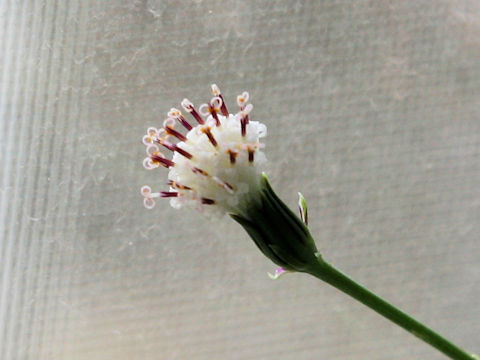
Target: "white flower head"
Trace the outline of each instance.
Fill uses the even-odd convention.
[[[168,112],[168,117],[160,129],[150,127],[142,140],[146,147],[147,156],[143,163],[145,168],[151,170],[162,166],[169,169],[167,184],[170,186],[169,190],[153,193],[150,187],[143,186],[141,192],[144,197],[145,208],[153,209],[157,197],[170,198],[170,203],[174,208],[193,207],[201,211],[212,211],[218,213],[245,213],[250,205],[256,201],[260,186],[262,169],[266,161],[265,155],[262,151],[263,145],[259,140],[267,134],[266,126],[259,122],[250,120],[250,114],[254,106],[248,103],[249,95],[246,91],[237,97],[238,112],[234,114],[229,113],[223,97],[217,85],[212,84],[213,97],[208,104],[203,104],[196,110],[192,102],[185,98],[181,103],[182,107],[193,119],[193,123],[186,119],[180,110],[173,108]],[[160,149],[174,154],[169,159]],[[185,131],[179,130],[179,125],[183,127]]]

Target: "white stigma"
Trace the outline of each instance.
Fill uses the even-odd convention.
[[[256,201],[259,189],[261,172],[266,159],[262,151],[263,145],[260,140],[267,132],[266,126],[259,122],[249,120],[249,114],[254,106],[247,104],[249,96],[246,91],[236,99],[240,109],[236,114],[230,114],[218,86],[212,85],[213,99],[207,104],[200,105],[198,112],[188,99],[184,99],[181,105],[193,118],[193,122],[187,120],[178,109],[173,108],[169,113],[162,129],[149,128],[142,141],[147,147],[147,157],[144,161],[145,168],[152,169],[162,166],[169,168],[168,178],[169,190],[153,194],[150,188],[141,188],[146,208],[153,208],[156,197],[170,197],[170,203],[174,208],[193,207],[203,211],[211,211],[219,213],[244,213],[251,202]],[[161,146],[174,153],[171,160],[166,158],[160,150]],[[183,125],[187,132],[183,133],[178,125]]]

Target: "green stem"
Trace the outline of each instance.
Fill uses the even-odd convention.
[[[398,309],[351,279],[321,259],[314,268],[309,270],[310,274],[326,282],[336,288],[349,295],[406,330],[451,358],[458,360],[471,360],[476,358],[475,356],[467,353],[446,339],[424,325]]]

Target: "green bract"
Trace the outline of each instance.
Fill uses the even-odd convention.
[[[238,214],[230,214],[233,219],[240,223],[250,236],[261,251],[266,256],[276,264],[289,271],[308,272],[313,267],[318,264],[318,258],[319,254],[312,237],[308,229],[301,219],[289,209],[282,200],[280,200],[273,190],[266,175],[262,174],[261,184],[260,188],[258,201],[252,203],[246,213]]]

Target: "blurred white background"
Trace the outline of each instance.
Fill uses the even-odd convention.
[[[231,107],[240,91],[249,90],[254,108],[252,117],[267,124],[268,174],[277,193],[294,209],[300,190],[308,200],[311,230],[325,258],[363,284],[470,351],[480,353],[480,239],[480,4],[474,0],[442,1],[260,1],[8,0],[0,2],[0,358],[5,360],[148,359],[445,359],[441,354],[334,289],[306,275],[294,274],[272,282],[266,275],[276,267],[263,257],[244,231],[230,219],[207,219],[194,212],[175,212],[166,201],[151,211],[144,209],[139,189],[144,183],[161,190],[167,172],[148,172],[140,165],[145,155],[141,139],[148,126],[160,126],[168,110],[187,96],[197,105],[210,99],[210,83],[217,83]]]

